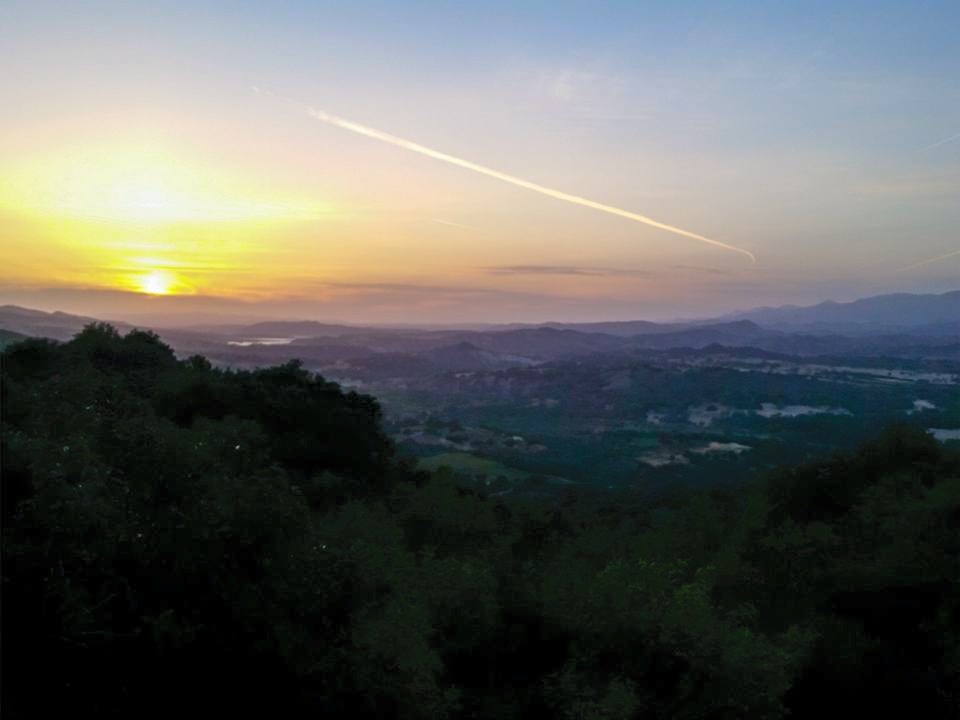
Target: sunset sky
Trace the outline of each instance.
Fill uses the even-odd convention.
[[[432,322],[690,317],[767,304],[837,300],[895,291],[936,292],[960,288],[960,254],[960,237],[960,3],[687,3],[59,2],[5,0],[0,7],[0,302],[112,317],[279,316],[360,322]],[[309,107],[531,183],[643,216],[752,253],[755,257],[568,202],[316,119]]]

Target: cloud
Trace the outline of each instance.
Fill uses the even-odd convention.
[[[563,104],[592,107],[602,103],[605,107],[620,99],[623,94],[624,80],[616,75],[568,68],[542,73],[538,83],[551,100]]]
[[[862,195],[881,197],[910,197],[953,198],[960,194],[960,173],[953,171],[940,174],[897,178],[869,182],[860,184],[854,187],[855,192]]]
[[[695,266],[681,265],[674,265],[671,269],[679,271],[695,272],[714,275],[730,276],[730,273],[726,271],[714,268],[708,268]]]
[[[479,229],[471,226],[459,223],[438,218],[432,218],[432,222],[439,224],[453,227],[463,229],[474,231],[478,231]]]
[[[919,268],[931,264],[950,258],[960,256],[960,249],[934,257],[923,260],[907,266],[902,267],[897,269],[897,272],[903,272]]]
[[[924,151],[930,150],[953,142],[960,139],[960,133],[956,134],[948,137],[934,143],[923,148]]]
[[[494,289],[471,287],[456,287],[411,283],[389,282],[360,282],[338,281],[325,281],[320,284],[325,288],[354,291],[415,294],[456,295],[501,294],[502,291]]]
[[[578,276],[648,276],[652,274],[648,271],[633,269],[617,269],[575,266],[540,265],[510,265],[506,266],[495,266],[483,268],[489,273],[501,275],[555,275]]]

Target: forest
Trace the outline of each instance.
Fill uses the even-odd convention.
[[[856,449],[769,471],[762,479],[657,493],[571,491],[548,499],[498,497],[463,483],[451,469],[426,470],[399,452],[384,430],[379,402],[309,372],[296,362],[253,370],[221,370],[199,355],[180,360],[155,334],[93,324],[67,342],[26,338],[2,352],[2,610],[4,715],[12,719],[56,716],[169,717],[172,713],[371,718],[548,718],[609,720],[635,718],[803,718],[823,715],[960,717],[960,453],[916,427],[892,424]]]

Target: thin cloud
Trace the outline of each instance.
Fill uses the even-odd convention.
[[[682,271],[695,272],[714,275],[727,276],[731,274],[726,271],[714,268],[707,268],[695,266],[681,265],[675,265],[671,267],[673,270]]]
[[[948,144],[960,139],[960,133],[956,134],[936,142],[922,149],[925,151],[929,150]]]
[[[511,265],[507,266],[495,266],[483,268],[489,273],[501,275],[554,275],[577,276],[612,276],[616,275],[629,276],[648,276],[652,273],[643,270],[599,268],[591,267],[544,265]]]
[[[869,196],[898,198],[903,197],[954,198],[960,191],[960,173],[952,171],[929,175],[922,175],[894,178],[856,185],[853,189],[856,194]]]
[[[479,229],[474,227],[456,222],[446,220],[439,218],[433,218],[430,220],[434,223],[472,231],[479,231]]]
[[[338,281],[324,281],[318,286],[338,290],[380,293],[452,295],[463,296],[494,294],[501,294],[504,292],[495,288],[441,286],[426,284],[395,282],[360,282]]]
[[[956,250],[951,252],[931,258],[906,266],[897,269],[896,272],[903,272],[915,269],[953,257],[960,256],[960,250]]]

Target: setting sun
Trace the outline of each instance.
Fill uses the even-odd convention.
[[[141,291],[153,295],[167,295],[173,293],[176,283],[176,279],[171,273],[159,270],[155,270],[147,273],[138,278],[138,284]]]
[[[62,281],[157,296],[205,293],[215,286],[226,295],[240,295],[234,284],[237,278],[256,271],[258,278],[274,277],[283,271],[253,261],[265,239],[290,238],[291,245],[309,223],[331,217],[333,205],[302,189],[296,190],[216,160],[188,144],[119,139],[50,145],[29,162],[13,163],[0,172],[0,220],[6,221],[27,248],[57,248],[46,256],[35,250],[0,259],[24,281],[33,281],[55,270]],[[247,282],[242,292],[256,292],[257,282]]]

